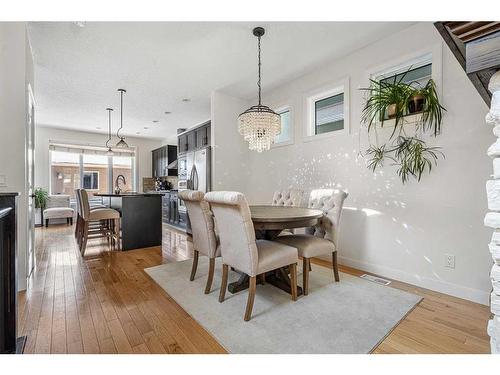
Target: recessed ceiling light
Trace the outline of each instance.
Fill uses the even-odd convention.
[[[75,25],[81,28],[85,27],[86,25],[86,21],[77,21],[72,23],[76,24]]]
[[[191,100],[188,98],[184,98],[183,97],[182,102],[188,102]]]
[[[144,127],[145,130],[149,129],[149,127]]]
[[[99,130],[103,128],[100,127],[96,127],[96,129],[98,129]]]
[[[154,120],[151,122],[156,123],[160,122],[158,121],[160,120]]]
[[[141,132],[136,132],[135,134],[139,135],[140,133]]]
[[[163,112],[167,115],[172,113],[170,111],[167,111]]]

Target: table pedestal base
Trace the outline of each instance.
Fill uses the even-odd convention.
[[[290,294],[291,294],[291,283],[289,275],[288,267],[284,267],[265,273],[265,283],[268,283]],[[245,274],[241,274],[239,279],[235,282],[228,284],[228,291],[233,294],[237,293],[243,290],[248,289],[249,285],[249,276]],[[297,296],[301,296],[303,293],[301,286],[297,286]],[[262,278],[257,277],[257,284],[263,284]]]

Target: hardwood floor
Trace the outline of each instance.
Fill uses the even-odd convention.
[[[171,245],[163,255],[160,247],[130,251],[110,253],[102,240],[90,241],[85,259],[80,257],[73,235],[73,227],[63,225],[36,229],[37,266],[30,280],[30,287],[26,293],[21,293],[19,311],[19,333],[28,336],[24,353],[225,353],[225,349],[156,284],[145,273],[142,269],[170,261],[184,259],[190,255],[181,236],[174,234],[167,242]],[[489,347],[486,325],[489,318],[489,307],[398,282],[393,282],[390,286],[424,296],[424,300],[416,307],[374,351],[374,353],[489,353]],[[340,266],[340,271],[357,275],[362,271]],[[330,265],[325,261],[313,261],[317,265]]]

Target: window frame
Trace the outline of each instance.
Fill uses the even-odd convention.
[[[442,44],[438,43],[428,48],[422,49],[406,55],[400,56],[394,59],[386,61],[382,64],[372,67],[366,70],[365,85],[362,87],[369,87],[371,83],[370,79],[377,80],[387,78],[406,71],[411,67],[416,68],[432,63],[431,74],[431,78],[435,81],[438,97],[442,101]],[[378,132],[385,129],[390,132],[395,119],[386,119],[382,127],[382,122],[377,119],[374,123]],[[419,113],[406,115],[404,125],[415,125],[421,115]]]
[[[287,111],[290,113],[290,119],[289,123],[290,129],[290,139],[286,141],[280,142],[273,142],[271,146],[271,148],[283,147],[284,146],[293,145],[294,143],[294,135],[295,131],[294,120],[294,112],[292,106],[288,104],[283,104],[278,106],[274,107],[274,111],[279,115]]]
[[[304,95],[305,117],[303,132],[303,142],[307,142],[344,135],[350,134],[350,94],[349,77],[344,77],[344,78],[322,86],[310,91]],[[332,131],[324,133],[316,134],[316,102],[343,93],[344,97],[343,110],[344,108],[344,127],[342,130]]]

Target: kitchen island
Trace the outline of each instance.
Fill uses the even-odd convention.
[[[128,250],[157,246],[161,246],[162,240],[162,194],[156,193],[133,193],[105,194],[97,193],[93,195],[102,198],[103,204],[120,212],[121,218],[121,228],[122,250]]]

